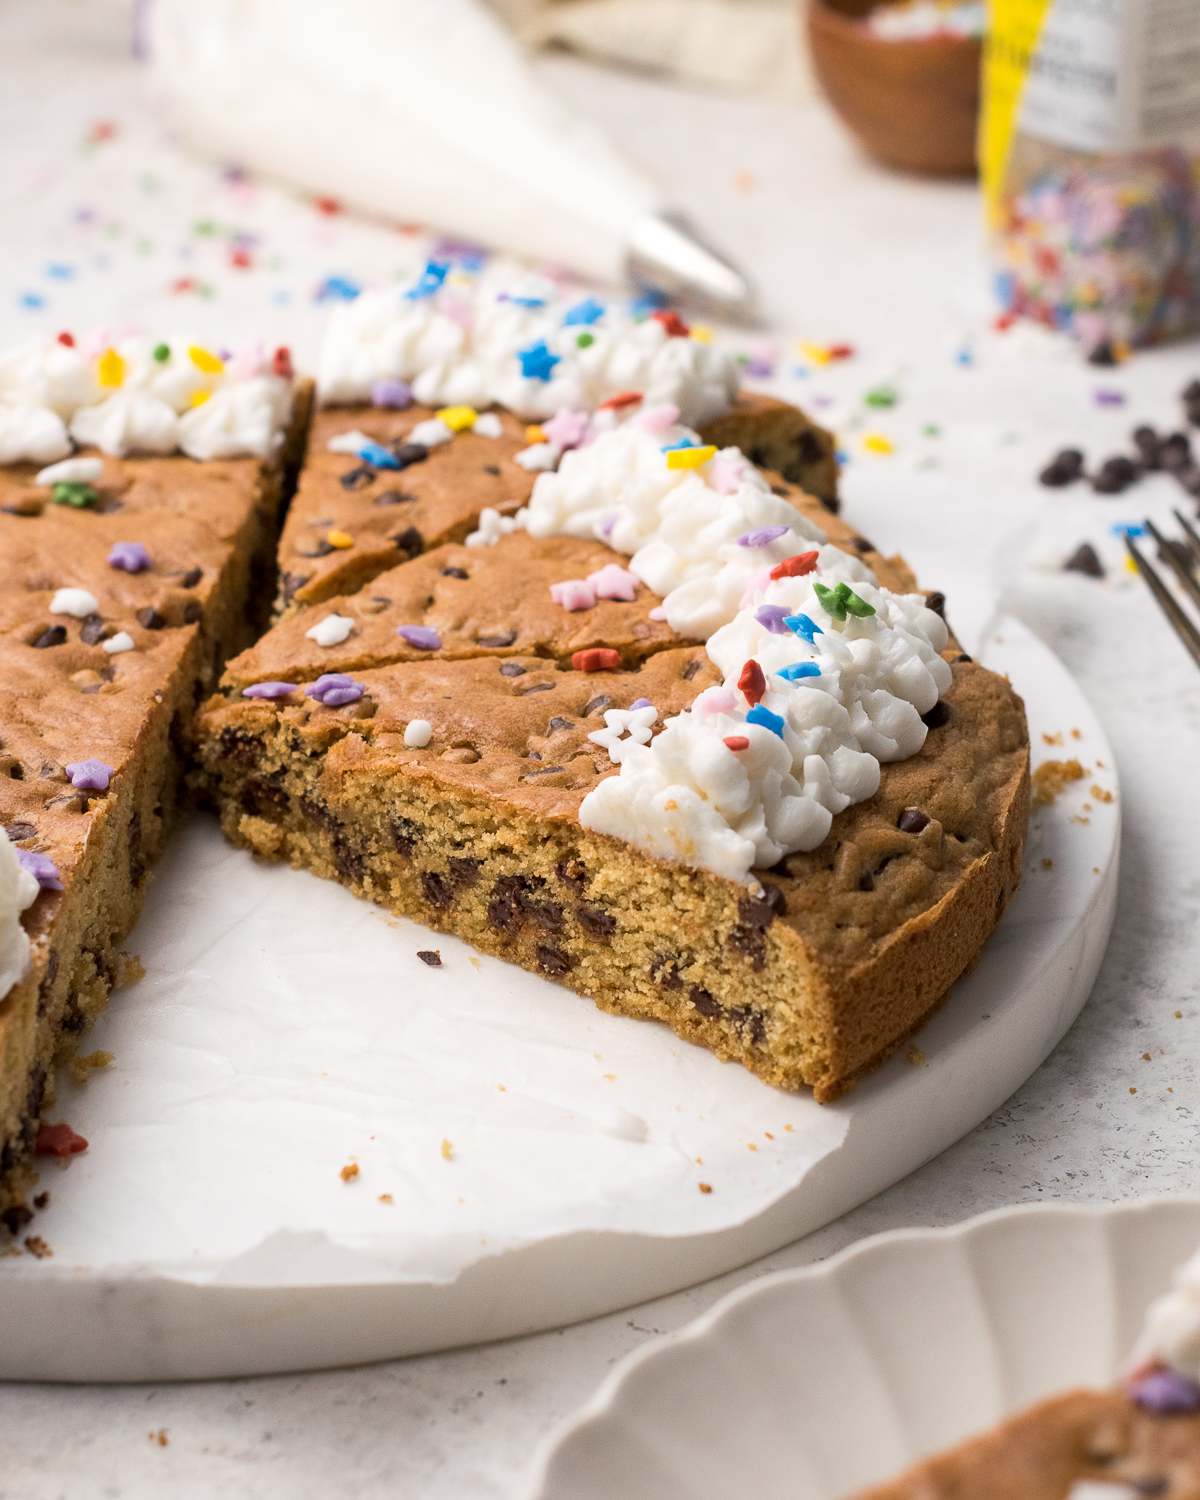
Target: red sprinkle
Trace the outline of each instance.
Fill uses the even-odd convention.
[[[1006,312],[997,316],[994,321],[994,327],[997,331],[1004,332],[1014,326],[1017,321],[1017,317],[1014,313]]]
[[[57,334],[57,342],[67,347],[75,347],[75,338],[70,332],[64,331]]]
[[[608,409],[617,410],[641,403],[643,399],[642,393],[630,391],[615,395],[600,403],[599,410]]]
[[[41,1123],[38,1129],[34,1150],[37,1155],[51,1155],[63,1158],[88,1150],[88,1140],[75,1132],[67,1123],[50,1124]]]
[[[247,269],[251,267],[252,261],[249,252],[238,248],[230,253],[230,262],[233,267],[238,268]]]
[[[738,683],[739,690],[743,693],[752,706],[758,704],[766,690],[765,677],[761,667],[756,660],[752,659],[744,664]]]
[[[314,199],[314,206],[319,213],[330,216],[339,214],[342,210],[342,206],[336,198],[322,196]]]
[[[855,352],[854,347],[848,344],[837,344],[829,347],[826,352],[828,359],[835,361],[851,358]]]
[[[652,318],[660,323],[669,337],[688,337],[691,330],[675,310],[658,310],[651,314]]]
[[[589,648],[573,654],[571,660],[573,670],[592,672],[617,669],[620,665],[620,653],[612,648]]]
[[[194,278],[188,277],[183,277],[173,281],[170,287],[171,292],[178,294],[185,293],[196,289],[198,284]]]
[[[732,735],[724,738],[723,742],[728,749],[733,752],[739,752],[744,751],[749,748],[749,740],[746,736]]]
[[[284,379],[292,379],[294,373],[290,353],[290,349],[286,346],[280,346],[275,350],[272,362],[272,373]]]
[[[806,575],[816,570],[818,563],[819,555],[817,551],[812,551],[794,556],[780,563],[772,569],[769,576],[772,581],[786,577],[793,577]]]

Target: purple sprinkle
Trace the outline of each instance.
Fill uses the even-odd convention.
[[[57,867],[50,858],[44,854],[18,849],[15,852],[20,867],[35,878],[42,889],[59,890],[64,889]]]
[[[786,525],[777,525],[752,530],[742,535],[737,539],[738,545],[745,547],[757,547],[766,546],[781,537],[787,534],[790,528]]]
[[[631,710],[635,710],[653,706],[649,700],[645,698],[640,698],[631,703]]]
[[[144,546],[138,542],[118,542],[113,545],[108,555],[108,565],[132,574],[149,569],[152,565],[150,557]]]
[[[755,610],[755,619],[772,634],[786,635],[790,633],[788,625],[784,622],[791,612],[787,607],[767,604],[759,607]]]
[[[746,374],[752,377],[759,378],[770,377],[773,373],[773,367],[771,363],[765,360],[751,358],[745,365]]]
[[[1173,1369],[1164,1368],[1155,1370],[1137,1380],[1127,1388],[1127,1394],[1134,1404],[1143,1409],[1160,1415],[1190,1413],[1200,1410],[1200,1385]]]
[[[612,513],[602,524],[600,529],[602,535],[606,537],[610,536],[618,519],[618,513]]]
[[[242,690],[242,695],[249,698],[258,698],[273,699],[285,697],[297,690],[295,684],[279,681],[265,681],[248,687]]]
[[[442,644],[437,630],[430,627],[405,625],[398,627],[396,633],[414,648],[427,651],[435,651],[440,649]]]
[[[83,761],[66,765],[65,769],[76,789],[85,790],[106,791],[115,772],[113,768],[95,758],[89,758]]]
[[[405,409],[413,404],[413,395],[410,385],[403,380],[390,378],[377,381],[372,387],[371,394],[372,404],[378,407],[397,409]]]
[[[364,696],[366,689],[364,685],[355,682],[344,673],[324,674],[314,683],[305,689],[305,696],[314,698],[324,706],[336,707],[354,702]]]
[[[1104,406],[1117,406],[1124,405],[1126,400],[1125,394],[1121,391],[1109,388],[1095,390],[1094,397],[1097,403]]]

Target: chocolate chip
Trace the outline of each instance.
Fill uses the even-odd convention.
[[[820,440],[815,431],[811,429],[804,429],[798,436],[796,440],[796,451],[799,462],[808,465],[818,462],[825,457],[825,452]]]
[[[608,707],[611,702],[611,697],[608,695],[600,695],[590,700],[585,707],[584,712],[585,717],[589,717],[603,712]]]
[[[587,936],[597,940],[607,940],[616,929],[616,918],[610,913],[598,908],[580,907],[577,912],[577,919],[581,928]]]
[[[1158,1496],[1166,1493],[1170,1487],[1170,1482],[1167,1476],[1159,1474],[1154,1474],[1130,1478],[1129,1482],[1139,1494],[1147,1496]]]
[[[1147,424],[1136,428],[1131,435],[1143,469],[1150,471],[1162,468],[1162,441],[1155,429]]]
[[[945,603],[945,594],[939,591],[935,591],[926,596],[926,607],[944,619]]]
[[[414,443],[405,442],[394,445],[392,449],[395,456],[404,467],[424,461],[428,457],[429,449],[425,445]]]
[[[285,789],[267,779],[251,776],[244,782],[240,795],[242,809],[252,816],[262,816],[265,803],[267,812],[274,808],[282,812],[289,808],[289,798]]]
[[[0,1213],[0,1220],[13,1236],[18,1235],[22,1229],[32,1221],[34,1216],[33,1211],[23,1204],[16,1204]]]
[[[151,606],[147,606],[137,612],[135,616],[139,624],[148,630],[155,631],[163,629],[167,623],[165,617]]]
[[[1135,482],[1138,477],[1137,468],[1131,460],[1121,454],[1105,460],[1096,474],[1092,477],[1092,487],[1095,492],[1103,494],[1116,494],[1122,492]],[[1166,445],[1164,444],[1164,465],[1169,467],[1166,463]]]
[[[352,491],[360,490],[372,484],[376,477],[375,471],[366,465],[346,472],[340,476],[340,482],[343,488]]]
[[[470,886],[477,882],[481,868],[481,863],[478,859],[467,857],[454,857],[449,860],[449,867],[455,883],[460,886]]]
[[[652,981],[667,989],[681,988],[682,982],[679,972],[679,963],[677,958],[667,955],[656,955],[651,961],[649,973]]]
[[[564,718],[556,716],[550,719],[548,727],[548,732],[553,732],[561,730],[568,730],[574,727],[573,722]]]
[[[51,1195],[49,1189],[36,1195],[33,1200],[35,1209],[42,1210],[48,1205]]]
[[[774,495],[783,498],[787,498],[789,494],[789,490],[784,486],[770,485],[771,491]]]
[[[1063,566],[1065,571],[1074,571],[1095,578],[1105,577],[1105,570],[1094,548],[1090,543],[1085,542],[1080,545]]]
[[[951,711],[949,705],[940,699],[927,713],[921,716],[923,722],[930,731],[942,727],[949,720]]]
[[[856,535],[850,538],[850,545],[854,547],[857,552],[864,553],[875,551],[873,544],[864,537]]]
[[[527,752],[527,758],[532,760],[541,761],[542,757],[540,753],[533,750]]]
[[[477,643],[481,646],[487,648],[504,648],[514,643],[517,637],[517,630],[511,630],[499,634],[477,637]]]
[[[1172,472],[1177,472],[1186,469],[1192,462],[1191,441],[1185,432],[1174,432],[1161,441],[1160,454],[1162,468]]]
[[[1063,487],[1078,480],[1082,476],[1084,455],[1080,449],[1068,448],[1060,451],[1042,471],[1039,476],[1040,483],[1049,487]]]
[[[493,464],[484,464],[483,471],[495,477],[499,477],[501,473],[500,466]]]
[[[17,821],[5,826],[4,831],[10,841],[16,842],[35,837],[38,831],[34,824],[22,821]]]
[[[31,644],[36,649],[42,649],[57,646],[65,642],[67,635],[66,628],[61,625],[53,625],[45,628]]]
[[[1103,340],[1093,348],[1087,357],[1089,363],[1101,367],[1108,367],[1115,366],[1118,362],[1111,340]]]
[[[515,662],[507,661],[500,664],[500,674],[509,677],[514,677],[526,674],[527,669]]]
[[[874,890],[874,880],[870,870],[860,875],[857,885],[858,891],[868,892]]]
[[[103,638],[105,627],[104,621],[100,615],[95,613],[88,615],[80,631],[80,639],[83,644],[90,645],[95,645]]]
[[[200,581],[203,575],[202,568],[196,567],[186,572],[180,581],[183,588],[190,589],[196,586]]]
[[[442,967],[442,962],[439,951],[435,950],[418,950],[417,956],[423,963],[432,968]]]
[[[328,831],[336,829],[338,825],[336,817],[324,803],[314,798],[301,797],[299,803],[301,811],[306,818]]]
[[[558,773],[563,772],[565,768],[560,765],[555,766],[544,767],[530,773],[526,776],[526,780]]]
[[[365,856],[361,852],[349,845],[343,837],[337,836],[334,840],[334,857],[339,873],[347,880],[361,880],[365,872]]]
[[[715,1018],[723,1015],[723,1008],[707,990],[699,987],[693,987],[689,992],[688,998],[690,1003],[700,1014],[710,1018]]]
[[[787,905],[783,891],[775,885],[764,883],[764,893],[761,898],[747,897],[739,899],[738,908],[739,921],[743,926],[766,929],[777,917],[786,915]]]
[[[974,659],[969,655],[965,653],[961,653],[953,659],[953,664],[968,664],[972,663]]]
[[[910,834],[918,835],[928,826],[931,820],[924,812],[917,808],[909,807],[902,811],[897,821],[897,826],[900,831]]]
[[[455,567],[450,567],[441,570],[442,576],[451,577],[462,580],[467,580],[469,576],[468,572],[463,569]]]
[[[394,845],[398,853],[406,857],[411,856],[414,850],[420,834],[420,826],[408,819],[399,818],[391,822],[390,829]]]
[[[183,616],[184,623],[188,625],[195,624],[202,618],[203,606],[198,600],[190,600],[185,605]]]
[[[684,670],[682,676],[684,681],[691,681],[702,668],[702,661],[698,658],[694,658],[687,666]]]
[[[524,693],[518,696],[527,696],[533,693],[550,690],[554,687],[554,683],[544,683],[530,686]]]
[[[283,599],[286,604],[292,602],[296,595],[311,579],[312,575],[303,575],[288,573],[283,573],[282,588]]]
[[[557,878],[578,894],[582,894],[586,884],[587,876],[586,866],[575,856],[570,856],[556,863],[555,870]]]
[[[534,949],[538,966],[543,972],[552,977],[560,977],[566,974],[573,965],[573,961],[569,955],[559,948],[546,944],[540,944]]]
[[[403,554],[410,560],[421,554],[424,549],[424,540],[418,529],[414,526],[410,526],[390,539]]]
[[[378,506],[389,506],[415,502],[417,497],[410,493],[394,489],[389,489],[376,496],[374,503]]]
[[[297,556],[307,559],[317,559],[331,554],[335,550],[331,543],[323,539],[317,539],[309,548],[296,547],[295,552]]]
[[[447,908],[452,904],[454,897],[454,884],[450,878],[437,872],[427,871],[421,874],[420,879],[423,893],[427,902],[437,908]]]

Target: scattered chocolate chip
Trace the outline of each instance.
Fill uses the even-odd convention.
[[[307,559],[317,559],[329,555],[335,550],[331,543],[323,539],[317,539],[308,548],[296,547],[295,554],[300,557]]]
[[[483,471],[495,477],[499,477],[501,473],[500,466],[493,464],[484,464]]]
[[[375,506],[389,506],[415,502],[418,498],[411,493],[393,489],[389,489],[376,496],[374,502]]]
[[[441,570],[442,576],[451,577],[462,580],[466,580],[470,577],[466,570],[456,567],[449,567]]]
[[[195,624],[202,618],[203,607],[199,600],[190,600],[185,605],[183,616],[184,623],[188,625]]]
[[[874,890],[874,880],[870,870],[861,874],[857,883],[857,890],[864,892],[868,892]]]
[[[44,1209],[50,1201],[51,1195],[49,1189],[36,1195],[33,1200],[34,1206],[39,1211]]]
[[[715,1018],[723,1014],[723,1008],[708,991],[695,985],[689,992],[688,998],[690,1003],[700,1014],[710,1018]]]
[[[443,966],[439,951],[435,950],[419,950],[416,956],[425,964],[430,967],[434,968]]]
[[[610,913],[599,908],[580,907],[577,911],[577,919],[581,928],[587,936],[596,940],[607,940],[616,929],[616,918]]]
[[[42,649],[57,646],[65,642],[67,634],[64,625],[52,625],[44,629],[31,644],[36,649]]]
[[[454,883],[448,876],[431,871],[421,873],[420,879],[423,893],[427,902],[437,908],[447,908],[452,904],[454,897]]]
[[[536,776],[546,776],[564,771],[564,767],[558,764],[557,766],[543,767],[535,771],[530,772],[525,779],[531,779]]]
[[[772,494],[782,498],[787,498],[789,494],[788,489],[784,486],[770,485]]]
[[[1092,477],[1092,487],[1095,492],[1103,494],[1116,494],[1122,492],[1135,482],[1138,476],[1137,467],[1130,459],[1122,455],[1117,455],[1105,460],[1096,474]]]
[[[36,825],[28,822],[18,821],[5,826],[4,832],[11,841],[16,842],[34,837],[37,833]]]
[[[944,619],[945,603],[945,594],[939,591],[936,591],[926,596],[926,607]]]
[[[30,1223],[34,1216],[32,1211],[24,1204],[16,1204],[0,1213],[0,1220],[13,1236],[18,1235],[22,1229]]]
[[[585,707],[583,716],[588,717],[604,712],[611,702],[611,697],[607,695],[600,695],[590,700]]]
[[[1060,451],[1042,471],[1039,477],[1041,483],[1049,487],[1063,487],[1076,481],[1082,476],[1084,455],[1080,449],[1068,448]]]
[[[90,645],[95,645],[103,638],[105,627],[104,621],[100,615],[93,613],[86,618],[80,632],[80,639],[83,644]]]
[[[401,552],[410,560],[420,555],[424,549],[424,539],[416,527],[410,526],[390,539]]]
[[[972,663],[974,659],[969,655],[965,653],[961,653],[953,658],[953,664],[967,664]]]
[[[347,880],[361,880],[365,872],[365,856],[359,851],[350,846],[342,835],[334,838],[334,856],[339,873]]]
[[[477,859],[469,857],[452,857],[449,861],[450,870],[455,883],[459,886],[469,886],[475,884],[480,876],[481,862]]]
[[[561,730],[568,730],[574,727],[573,722],[559,716],[555,716],[550,719],[547,731],[551,733]]]
[[[825,456],[825,451],[817,434],[811,429],[804,429],[796,438],[796,451],[799,462],[808,465],[821,461]]]
[[[506,661],[501,663],[500,668],[500,674],[509,677],[514,677],[526,674],[527,669],[516,662]]]
[[[1162,468],[1172,472],[1176,472],[1186,469],[1193,462],[1190,440],[1185,432],[1174,432],[1161,441],[1160,452]]]
[[[1080,545],[1063,566],[1065,571],[1074,571],[1095,578],[1105,577],[1105,570],[1094,548],[1090,543],[1085,542]]]
[[[304,816],[327,831],[331,831],[337,828],[337,818],[324,803],[314,798],[302,797],[299,800],[300,809]]]
[[[702,668],[702,662],[699,658],[695,658],[689,662],[682,675],[684,681],[691,681]]]
[[[930,731],[942,727],[948,720],[951,712],[949,706],[943,700],[939,700],[927,713],[921,716],[923,722]]]
[[[517,630],[512,630],[498,634],[478,637],[476,643],[485,648],[504,648],[514,643],[517,637]]]
[[[399,818],[391,822],[390,829],[394,845],[398,853],[406,857],[411,856],[414,850],[420,834],[419,825],[407,819]]]
[[[1095,346],[1088,356],[1088,362],[1096,366],[1103,367],[1115,366],[1118,362],[1111,340],[1104,340]]]
[[[39,779],[62,781],[66,780],[66,773],[58,763],[48,761],[43,763],[39,771]]]
[[[404,467],[424,461],[428,457],[429,449],[425,445],[407,442],[393,444],[392,450],[395,456]]]
[[[928,826],[931,820],[924,812],[917,808],[909,807],[902,811],[897,821],[897,826],[900,831],[910,834],[918,835]]]
[[[667,955],[657,955],[652,959],[649,972],[652,981],[667,989],[675,989],[682,987],[682,980],[679,973],[679,963],[677,958]]]
[[[1142,467],[1148,471],[1156,470],[1162,467],[1162,440],[1154,428],[1148,425],[1143,425],[1136,428],[1131,435]]]
[[[783,891],[775,885],[764,883],[764,894],[761,898],[747,897],[739,899],[738,906],[739,923],[743,926],[764,929],[778,917],[787,915],[787,904]]]
[[[167,623],[165,617],[151,606],[147,606],[137,612],[135,617],[140,625],[149,630],[155,631],[163,629]]]
[[[355,491],[367,487],[375,481],[376,475],[374,470],[366,465],[346,472],[340,476],[340,483],[346,490]]]
[[[857,535],[850,538],[850,545],[854,547],[858,552],[863,553],[871,552],[875,550],[872,542],[863,537]]]
[[[560,977],[566,974],[574,964],[572,958],[562,950],[548,944],[539,944],[535,950],[538,966],[543,972],[552,977]]]
[[[180,580],[181,586],[186,589],[190,589],[196,586],[200,581],[203,575],[202,568],[196,567],[186,572]]]
[[[312,575],[303,575],[288,573],[283,573],[282,588],[283,602],[288,603],[292,602],[296,595],[311,579]]]
[[[1167,1476],[1159,1474],[1132,1477],[1129,1482],[1138,1493],[1145,1496],[1157,1496],[1165,1494],[1170,1487],[1170,1482]]]
[[[533,693],[550,690],[554,687],[554,683],[544,683],[530,686],[521,696],[527,696]]]
[[[540,753],[531,749],[527,754],[526,758],[538,761],[540,762],[542,758]]]

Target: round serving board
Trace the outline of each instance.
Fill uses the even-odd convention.
[[[1116,791],[1113,757],[1085,700],[1059,661],[1021,625],[1002,620],[982,656],[1026,698],[1036,760],[1077,757],[1089,773],[1033,818],[1023,885],[977,966],[917,1041],[833,1107],[776,1091],[655,1026],[607,1016],[574,994],[357,900],[338,887],[228,848],[211,820],[199,818],[174,840],[131,941],[147,976],[114,999],[89,1044],[115,1056],[84,1088],[63,1083],[53,1118],[68,1120],[92,1145],[65,1169],[41,1167],[50,1202],[31,1227],[54,1253],[0,1258],[0,1378],[89,1381],[227,1377],[385,1359],[568,1324],[664,1294],[743,1264],[828,1223],[943,1151],[1001,1104],[1052,1050],[1086,1001],[1108,940],[1117,887],[1120,810],[1089,790]],[[436,947],[443,964],[430,968],[416,954]]]

